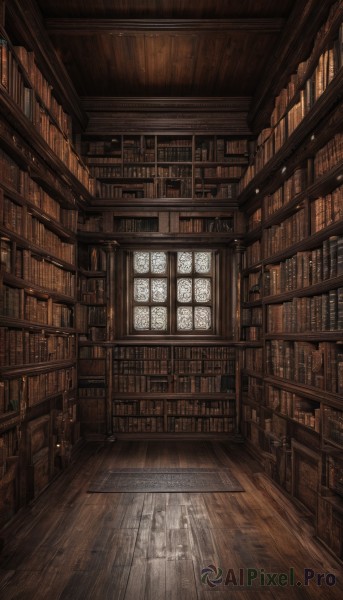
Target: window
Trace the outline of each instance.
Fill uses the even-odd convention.
[[[132,257],[132,299],[132,329],[134,333],[146,332],[159,333],[213,333],[214,325],[213,307],[214,303],[214,253],[210,251],[193,251],[184,250],[176,252],[154,251],[134,251]]]

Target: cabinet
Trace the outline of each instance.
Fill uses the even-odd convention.
[[[343,216],[341,99],[342,95],[342,52],[340,44],[342,29],[339,3],[334,3],[327,21],[317,36],[312,53],[291,77],[289,84],[276,99],[269,127],[262,132],[257,142],[256,156],[239,183],[238,203],[245,209],[248,218],[241,286],[241,339],[244,344],[244,360],[242,374],[242,430],[249,446],[259,457],[267,472],[313,519],[318,537],[333,551],[342,558],[340,537],[342,530],[342,444],[340,439],[343,386],[342,305],[343,262],[342,237]]]

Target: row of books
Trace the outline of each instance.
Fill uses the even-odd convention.
[[[115,346],[114,351],[113,349],[115,359],[126,359],[151,360],[165,360],[170,357],[171,347],[167,346]]]
[[[229,393],[234,391],[235,387],[235,380],[234,375],[224,374],[222,375],[217,375],[213,376],[207,375],[192,375],[184,376],[180,375],[174,378],[174,391],[177,393]]]
[[[78,396],[83,399],[88,398],[105,398],[106,394],[105,382],[103,382],[103,386],[101,388],[98,380],[97,382],[92,384],[92,380],[84,381],[79,381],[78,388]]]
[[[227,346],[212,346],[208,347],[204,346],[174,346],[174,354],[175,358],[180,359],[192,359],[197,360],[201,359],[212,360],[235,360],[236,351],[235,348]]]
[[[26,291],[2,284],[0,296],[0,315],[14,318],[48,326],[66,328],[73,328],[73,311],[69,306],[51,301],[43,300],[25,292]]]
[[[196,398],[193,400],[168,400],[166,408],[167,414],[193,416],[235,416],[235,406],[231,403],[222,400],[218,401],[197,400]]]
[[[243,172],[244,168],[241,166],[230,166],[218,165],[215,167],[195,167],[195,179],[220,178],[240,178]]]
[[[167,420],[167,431],[175,433],[230,433],[235,431],[235,418],[223,417],[218,418],[214,417],[181,417],[169,416]]]
[[[206,232],[217,233],[221,232],[226,233],[233,232],[233,219],[229,218],[228,219],[216,218],[215,219],[206,217],[189,217],[191,218],[182,217],[179,221],[179,227],[180,233],[201,233]]]
[[[26,216],[26,232],[23,232],[23,237],[39,246],[43,249],[64,261],[74,265],[75,263],[75,245],[61,240],[61,238],[50,230],[40,221],[28,212]]]
[[[180,360],[175,358],[173,364],[173,371],[175,374],[200,373],[198,374],[207,373],[209,374],[214,373],[220,374],[227,373],[235,373],[235,358],[227,359],[196,359],[198,360],[184,359]]]
[[[286,249],[290,246],[304,239],[307,233],[307,226],[304,208],[297,211],[297,212],[286,219],[281,224],[276,224],[264,230],[263,235],[263,240],[264,256],[271,256]]]
[[[156,179],[156,192],[154,197],[161,198],[192,198],[192,180],[189,178],[179,178],[175,179],[169,178],[171,179]]]
[[[181,165],[170,165],[166,166],[157,166],[157,177],[162,178],[192,178],[192,167],[184,165],[180,166]]]
[[[103,183],[97,180],[96,187],[96,196],[98,197],[110,199],[121,198],[146,198],[144,197],[152,198],[156,197],[155,188],[155,183],[147,183],[131,184],[129,189],[121,184],[117,184]]]
[[[103,231],[103,215],[90,215],[84,216],[86,215],[79,214],[77,227],[79,232],[98,232]],[[93,269],[96,270],[98,269]]]
[[[257,271],[250,272],[242,278],[242,302],[252,302],[258,300],[260,300],[262,292],[262,279],[261,272],[257,270]]]
[[[343,275],[343,236],[329,236],[320,247],[313,250],[299,252],[295,255],[275,265],[266,266],[263,281],[264,296],[275,295],[309,286],[326,281],[332,278]]]
[[[52,88],[36,66],[34,54],[23,47],[16,47],[14,53],[5,40],[3,40],[0,47],[1,56],[0,65],[0,81],[14,101],[36,128],[47,143],[55,153],[66,165],[76,178],[92,193],[94,192],[94,182],[90,177],[88,169],[81,163],[79,157],[72,147],[68,135],[72,134],[69,130],[71,121],[51,93]],[[29,78],[24,74],[24,69]]]
[[[22,254],[23,262],[23,270],[22,277],[29,285],[30,283],[41,287],[47,290],[63,294],[72,297],[75,295],[75,274],[62,268],[48,259],[34,256],[29,250],[23,250]]]
[[[343,448],[343,414],[342,410],[327,406],[324,406],[323,415],[323,437],[327,440],[339,445]],[[343,473],[342,472],[341,479],[342,480]]]
[[[262,326],[263,320],[262,307],[255,307],[251,308],[243,308],[241,312],[241,320],[242,326]]]
[[[288,391],[268,384],[265,391],[265,401],[267,406],[280,413],[288,416],[305,425],[314,429],[318,432],[320,431],[320,408],[318,402],[302,397],[297,394]]]
[[[297,168],[289,178],[273,193],[264,197],[263,200],[263,210],[266,219],[268,217],[291,201],[292,201],[295,196],[299,194],[305,189],[307,182],[307,173],[305,168]]]
[[[122,170],[120,166],[95,166],[93,165],[88,168],[92,177],[97,178],[121,178],[123,177]]]
[[[257,241],[247,247],[246,252],[244,258],[245,262],[245,266],[248,268],[260,262],[261,260],[261,242],[262,241],[258,240]]]
[[[101,277],[93,277],[91,278],[79,276],[78,283],[78,297],[81,302],[92,304],[104,304],[106,300],[105,278]]]
[[[27,377],[27,398],[28,406],[32,406],[43,401],[48,397],[53,395],[62,394],[66,391],[75,388],[76,380],[76,370],[74,366],[66,369],[59,369],[35,375],[31,375]]]
[[[148,400],[132,401],[128,400],[124,402],[113,402],[113,411],[115,415],[120,416],[126,416],[135,415],[139,416],[156,415],[164,415],[164,405],[163,400]]]
[[[262,339],[262,330],[261,326],[244,326],[242,330],[242,332],[241,336],[243,341],[258,341]]]
[[[328,194],[324,197],[320,197],[314,200],[311,204],[311,233],[315,233],[322,230],[324,228],[343,219],[343,186],[341,185],[332,192]]]
[[[169,370],[169,365],[168,361],[164,359],[138,360],[129,360],[126,359],[118,361],[116,359],[113,363],[113,374],[136,374],[138,375],[147,373],[154,374],[168,374]]]
[[[174,140],[168,145],[158,145],[157,150],[157,162],[192,162],[192,148],[189,144],[189,140],[185,140],[185,145],[173,145],[180,140]]]
[[[214,184],[203,181],[201,183],[195,182],[194,189],[194,198],[220,199],[234,199],[236,196],[236,183],[218,183]]]
[[[343,330],[343,287],[331,290],[329,293],[309,297],[295,298],[292,301],[281,304],[272,304],[267,307],[267,333],[306,333],[318,331],[338,331]]]
[[[161,381],[157,381],[152,377],[148,375],[122,375],[114,374],[113,379],[113,389],[115,393],[151,393],[155,392],[160,393],[164,393],[168,391],[169,385],[167,380]]]
[[[271,375],[294,381],[299,384],[316,387],[316,388],[337,394],[343,394],[343,353],[337,344],[330,342],[311,343],[307,342],[294,342],[282,340],[271,340],[266,343],[266,360],[267,372]]]
[[[39,333],[7,328],[8,327],[0,327],[0,367],[16,365],[21,365],[59,360],[65,360],[75,358],[76,347],[75,342],[75,336],[69,335],[68,336],[49,334],[43,332]]]
[[[339,2],[335,2],[331,7],[327,20],[319,30],[315,39],[311,55],[304,61],[298,64],[297,72],[291,75],[290,80],[286,88],[283,89],[275,100],[275,107],[271,119],[271,125],[274,126],[285,113],[288,106],[292,101],[299,87],[304,84],[304,79],[314,56],[322,46],[322,40],[326,36],[337,16],[337,12],[339,9]],[[332,51],[326,50],[321,54],[317,68],[318,70],[313,79],[312,85],[316,77],[318,80],[314,88],[323,91],[325,82],[332,77],[334,65],[333,60],[338,60],[338,69],[342,63],[340,46],[342,37],[342,29],[337,34],[337,41],[335,44],[335,50],[336,58],[334,59],[334,55]]]
[[[78,303],[76,311],[76,319],[77,327],[80,332],[87,332],[88,326],[93,327],[106,326],[107,318],[107,310],[106,306],[83,305],[79,304]]]
[[[163,417],[119,417],[115,416],[113,419],[113,429],[115,433],[160,433],[164,432],[164,424]]]
[[[60,203],[53,198],[36,182],[30,177],[28,172],[24,172],[4,151],[0,149],[0,166],[3,184],[19,193],[24,201],[26,200],[41,210],[42,216],[49,216],[55,221],[71,231],[76,231],[77,225],[77,211],[72,209],[68,209],[61,207]],[[0,189],[1,213],[4,213],[3,202],[3,191]]]
[[[216,162],[214,161],[223,162],[229,160],[229,155],[245,155],[248,151],[248,143],[246,139],[232,139],[216,138],[218,139],[210,138],[200,140],[196,139],[195,152],[195,160],[198,162]]]
[[[261,208],[257,208],[248,218],[247,227],[247,231],[251,231],[258,227],[261,223],[262,219],[262,210]]]
[[[124,232],[128,233],[143,232],[157,232],[159,225],[157,217],[141,217],[119,218],[114,217],[113,226],[113,232]]]
[[[342,39],[343,33],[343,24],[337,33],[336,40],[328,47],[322,50],[313,73],[304,82],[303,78],[311,61],[311,54],[305,63],[300,63],[298,70],[298,76],[291,78],[290,85],[295,94],[300,84],[299,101],[289,109],[289,103],[285,107],[284,102],[276,100],[277,106],[271,120],[271,126],[262,130],[257,140],[257,150],[254,163],[249,166],[239,185],[239,192],[241,192],[255,176],[268,162],[281,147],[297,126],[301,123],[312,107],[337,74],[343,63]],[[329,16],[328,23],[332,21],[336,12],[340,10],[338,0]],[[316,43],[312,51],[312,56],[316,55],[318,48]],[[319,32],[318,41],[323,33]],[[288,92],[282,94],[289,96]],[[279,107],[281,103],[281,111]]]
[[[337,133],[329,142],[316,153],[314,160],[314,169],[315,177],[319,177],[323,175],[341,162],[343,158],[343,133]]]

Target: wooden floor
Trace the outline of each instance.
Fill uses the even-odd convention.
[[[224,443],[196,442],[136,442],[120,441],[104,447],[89,445],[82,452],[77,461],[1,534],[6,540],[0,560],[0,597],[9,600],[111,600],[168,599],[172,600],[215,599],[290,599],[343,598],[343,568],[313,539],[313,530],[306,517],[271,485],[254,462],[239,444],[231,446]],[[246,491],[235,493],[163,493],[87,494],[87,484],[98,469],[111,466],[124,467],[203,467],[223,465],[230,467]],[[213,564],[210,576],[213,580],[218,567],[222,568],[224,580],[230,570],[231,579],[239,577],[239,569],[263,569],[265,573],[288,573],[291,567],[295,572],[295,581],[304,581],[304,569],[311,569],[316,573],[333,573],[338,580],[335,586],[330,587],[324,583],[319,588],[312,579],[308,587],[286,586],[258,586],[257,579],[251,587],[220,584],[213,588],[201,581],[201,569]]]

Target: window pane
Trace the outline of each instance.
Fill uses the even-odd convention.
[[[134,328],[137,330],[145,330],[149,329],[149,307],[143,307],[139,306],[134,308]]]
[[[192,253],[190,252],[178,252],[177,255],[177,272],[181,274],[187,274],[192,272]]]
[[[148,273],[149,271],[149,252],[134,252],[134,271],[137,273]]]
[[[200,278],[196,278],[194,283],[195,299],[196,302],[210,302],[211,298],[211,286],[210,279]]]
[[[178,307],[177,310],[177,329],[180,330],[188,330],[188,331],[193,329],[193,311],[192,307]]]
[[[137,302],[148,302],[150,294],[149,293],[149,279],[145,278],[135,278],[134,281],[134,300]]]
[[[209,307],[195,307],[194,312],[194,328],[197,330],[207,330],[211,328],[211,308]]]
[[[165,274],[167,269],[167,256],[165,252],[152,252],[151,255],[151,273],[156,274]]]
[[[164,330],[164,332],[167,328],[167,308],[165,307],[160,306],[158,307],[152,307],[151,310],[151,329],[154,330]]]
[[[211,269],[211,253],[209,252],[195,252],[195,271],[198,273],[209,273]]]
[[[151,281],[151,285],[152,301],[155,302],[166,302],[167,298],[167,279],[152,279]]]
[[[188,303],[192,302],[192,279],[188,278],[178,278],[177,281],[177,301],[180,302],[184,303]]]

